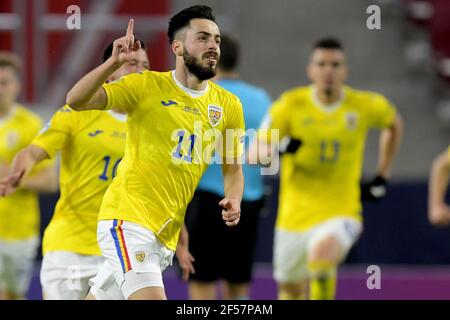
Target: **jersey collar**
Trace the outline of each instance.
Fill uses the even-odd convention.
[[[108,110],[107,113],[114,118],[122,122],[126,122],[127,118],[127,114],[124,114],[116,112],[112,110]]]
[[[340,96],[339,100],[331,104],[324,104],[318,100],[317,95],[317,89],[313,86],[311,86],[311,97],[314,104],[321,110],[328,113],[333,112],[338,109],[341,105],[345,98],[345,91],[341,88]]]
[[[174,81],[176,85],[186,93],[191,96],[191,97],[196,98],[203,96],[208,91],[209,87],[209,83],[207,82],[206,88],[202,90],[194,90],[186,87],[181,84],[176,77],[175,72],[175,70],[173,70],[171,74]]]

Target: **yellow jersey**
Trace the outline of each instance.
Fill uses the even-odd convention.
[[[342,99],[335,106],[321,106],[315,97],[313,86],[296,88],[286,92],[273,104],[263,127],[279,130],[280,139],[286,136],[301,140],[302,144],[295,154],[286,154],[282,156],[281,163],[279,204],[276,228],[292,231],[304,231],[330,218],[337,216],[346,216],[361,220],[360,183],[365,143],[368,130],[372,128],[385,128],[393,124],[396,112],[393,106],[381,94],[355,90],[344,86]]]
[[[103,196],[116,173],[118,165],[124,155],[126,136],[126,115],[119,115],[109,112],[96,111],[76,112],[65,105],[54,115],[44,130],[34,139],[33,144],[45,150],[50,158],[54,158],[58,150],[61,152],[60,179],[60,197],[56,205],[54,214],[44,233],[43,242],[43,254],[53,251],[68,251],[88,255],[101,255],[96,236],[98,214]]]
[[[199,181],[207,166],[207,161],[217,144],[218,133],[224,133],[225,156],[229,158],[241,156],[243,149],[244,118],[241,103],[237,97],[208,80],[207,88],[202,95],[194,97],[181,88],[176,82],[173,72],[163,72],[146,71],[142,73],[128,75],[115,82],[103,85],[108,99],[107,108],[121,108],[128,113],[128,123],[127,140],[124,159],[119,165],[118,174],[106,192],[98,219],[105,220],[119,219],[136,223],[152,231],[164,245],[175,251],[181,226],[183,222],[186,208],[191,199]],[[231,131],[229,136],[225,136],[226,129],[237,129]]]
[[[23,240],[39,236],[40,216],[38,193],[20,188],[16,192],[4,198],[0,198],[0,238],[7,240]],[[15,156],[19,151],[29,145],[30,143],[42,127],[42,121],[37,115],[20,105],[15,105],[9,115],[0,120],[0,165],[3,167],[10,167]],[[49,165],[48,161],[40,166],[35,168],[30,174],[33,175]],[[6,175],[7,171],[2,173]]]

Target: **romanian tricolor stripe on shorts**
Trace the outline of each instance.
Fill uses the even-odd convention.
[[[113,226],[110,230],[114,241],[117,253],[118,256],[124,273],[125,273],[131,270],[131,265],[128,253],[122,228],[123,220],[113,220]]]

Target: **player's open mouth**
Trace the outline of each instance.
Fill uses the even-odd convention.
[[[209,54],[207,54],[203,57],[205,58],[210,62],[216,63],[217,61],[217,54],[213,53]]]

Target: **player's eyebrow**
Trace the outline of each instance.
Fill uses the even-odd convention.
[[[203,34],[208,36],[212,36],[210,35],[212,34],[204,31],[200,31],[195,34],[199,35],[197,34]]]
[[[211,33],[204,31],[200,31],[196,33],[196,35],[201,34],[203,34],[209,36],[213,36]],[[220,34],[216,34],[215,36],[214,34],[214,37],[219,37],[220,39]]]

